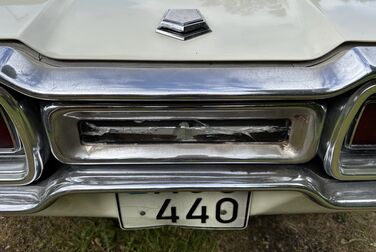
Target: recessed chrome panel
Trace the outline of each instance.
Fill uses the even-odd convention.
[[[61,162],[71,164],[99,164],[148,163],[261,163],[303,163],[313,158],[316,152],[324,118],[325,110],[322,106],[314,103],[295,104],[240,105],[167,106],[152,106],[92,105],[65,105],[55,104],[44,107],[44,121],[53,153]],[[234,120],[277,119],[289,120],[290,124],[288,131],[288,140],[272,142],[243,141],[205,142],[200,141],[192,142],[192,136],[184,136],[183,141],[172,143],[164,143],[158,142],[151,144],[141,142],[106,143],[108,144],[83,141],[79,126],[81,122],[90,121],[100,122],[117,121],[162,121],[166,122],[179,121],[222,120],[230,121]],[[218,129],[200,127],[201,133],[209,131],[216,133]],[[185,129],[183,134],[190,134],[198,128]],[[119,128],[114,128],[112,132],[119,132]],[[97,135],[101,128],[93,132]],[[129,130],[123,127],[120,131]],[[274,129],[270,129],[270,133],[274,133]],[[106,132],[110,131],[107,125]],[[185,144],[184,139],[189,140]],[[157,129],[151,128],[152,132]]]
[[[43,139],[40,126],[38,128],[35,116],[26,106],[27,104],[21,104],[11,97],[9,93],[1,87],[0,90],[0,107],[5,118],[7,119],[10,126],[15,143],[15,148],[13,149],[5,150],[0,153],[0,185],[8,184],[15,185],[22,185],[30,183],[39,177],[43,168],[43,162],[46,156],[46,152],[47,146],[42,146],[42,141]]]
[[[288,141],[291,128],[289,119],[280,120],[264,119],[215,119],[210,120],[196,119],[192,120],[182,119],[179,120],[146,118],[141,120],[137,119],[118,120],[116,121],[97,120],[83,121],[79,122],[79,127],[81,143],[85,145],[90,144],[177,144],[179,143],[202,144],[247,143],[275,143]]]
[[[329,174],[338,179],[345,180],[365,180],[376,179],[376,151],[370,150],[351,145],[351,137],[353,133],[353,129],[356,124],[356,118],[361,113],[362,109],[372,95],[376,94],[376,83],[372,81],[358,90],[351,97],[343,97],[337,104],[333,104],[332,108],[328,114],[328,119],[320,146],[320,153],[323,159],[325,169]]]

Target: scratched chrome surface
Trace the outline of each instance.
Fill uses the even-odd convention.
[[[72,100],[178,100],[215,100],[274,99],[318,99],[332,97],[357,86],[374,77],[376,62],[376,47],[355,47],[351,49],[345,49],[321,63],[313,62],[309,65],[283,63],[279,64],[207,64],[163,64],[159,63],[137,64],[115,62],[89,63],[72,63],[43,60],[32,57],[32,53],[26,54],[19,49],[15,49],[8,46],[0,46],[0,79],[3,84],[29,96],[49,100],[67,99]]]

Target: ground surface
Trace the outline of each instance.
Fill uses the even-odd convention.
[[[362,213],[320,214],[302,215],[264,216],[251,218],[248,229],[241,231],[207,231],[172,228],[167,228],[137,231],[123,231],[118,228],[117,220],[94,218],[58,218],[36,217],[0,217],[0,251],[133,251],[177,251],[181,252],[188,251],[342,251],[376,251],[376,212],[364,212]]]

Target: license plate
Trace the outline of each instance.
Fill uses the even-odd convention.
[[[121,193],[117,194],[120,223],[123,229],[140,228],[155,227],[167,225],[206,228],[218,228],[222,229],[231,228],[245,228],[248,222],[250,199],[250,193],[238,191],[236,192],[179,192],[143,193]]]

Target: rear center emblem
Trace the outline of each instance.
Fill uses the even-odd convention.
[[[185,40],[190,39],[203,34],[207,33],[211,31],[203,17],[200,12],[196,9],[169,9],[165,14],[156,31],[158,33],[172,37],[181,40]]]

